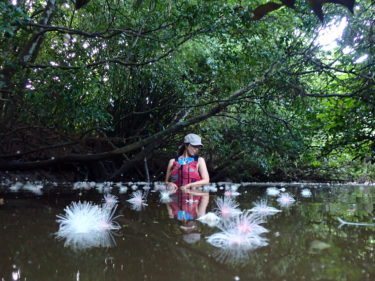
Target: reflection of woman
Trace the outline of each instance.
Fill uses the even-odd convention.
[[[209,193],[200,191],[197,188],[209,183],[209,176],[205,160],[197,155],[198,151],[202,147],[201,138],[195,134],[187,134],[184,139],[184,143],[181,147],[179,154],[176,158],[170,160],[168,166],[165,179],[165,184],[169,186],[174,194],[172,197],[173,201],[167,205],[168,210],[170,217],[175,217],[181,220],[188,220],[197,218],[205,214],[209,199]]]

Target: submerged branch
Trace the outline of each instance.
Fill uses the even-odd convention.
[[[365,226],[375,226],[375,223],[371,223],[355,222],[348,222],[341,219],[342,218],[337,218],[340,223],[339,228],[340,228],[344,225],[348,225]]]

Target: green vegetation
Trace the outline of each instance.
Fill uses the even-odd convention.
[[[30,1],[6,1],[0,3],[0,170],[42,168],[66,164],[90,166],[99,164],[102,175],[96,177],[117,179],[143,169],[145,156],[150,164],[150,173],[160,179],[167,159],[173,156],[184,134],[192,131],[202,135],[205,142],[204,154],[213,179],[252,180],[354,180],[366,181],[375,179],[375,155],[374,38],[373,1],[356,1],[353,14],[349,10],[353,6],[325,3],[321,12],[321,1],[281,1],[276,6],[265,1],[198,1],[114,0],[80,1]],[[326,50],[316,43],[320,28],[344,19],[348,21],[343,36],[332,49]]]

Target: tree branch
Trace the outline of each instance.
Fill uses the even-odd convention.
[[[250,83],[244,87],[234,92],[227,101],[219,104],[215,106],[211,109],[197,116],[191,118],[185,121],[180,121],[144,139],[110,151],[93,154],[73,154],[46,160],[25,162],[13,161],[8,162],[0,159],[0,170],[21,169],[34,169],[66,162],[83,162],[92,161],[115,157],[119,155],[131,152],[146,146],[154,142],[161,141],[167,136],[189,126],[200,122],[207,119],[212,116],[213,116],[221,111],[231,104],[231,99],[235,99],[254,89],[265,81],[270,73],[274,70],[272,65],[269,70],[259,79]]]
[[[61,33],[78,35],[90,38],[96,38],[109,39],[115,36],[122,34],[129,36],[141,37],[145,39],[151,40],[163,43],[167,42],[166,41],[146,35],[144,35],[148,32],[143,32],[139,33],[138,31],[130,29],[109,29],[104,31],[90,32],[68,28],[67,27],[55,26],[48,25],[35,23],[27,23],[28,26],[36,27],[41,29],[39,33],[43,33],[55,31]],[[111,32],[110,34],[106,35],[107,32]]]
[[[25,65],[28,68],[54,68],[66,70],[72,70],[86,68],[96,67],[100,65],[111,63],[118,64],[129,67],[138,67],[143,66],[148,64],[152,64],[157,62],[168,56],[176,50],[182,45],[189,40],[192,36],[192,34],[190,34],[180,42],[163,54],[156,58],[141,62],[137,63],[138,62],[129,62],[121,60],[122,59],[118,57],[116,58],[108,59],[80,66],[74,66],[52,65],[30,64]]]
[[[302,88],[301,86],[297,85],[287,82],[291,87],[297,91],[299,95],[307,97],[327,98],[331,97],[348,98],[358,96],[358,91],[348,94],[315,94],[309,93]]]

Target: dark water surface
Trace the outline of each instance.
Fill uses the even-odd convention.
[[[268,245],[240,254],[218,249],[208,243],[205,238],[219,230],[215,227],[210,227],[199,222],[197,231],[190,235],[183,232],[178,221],[169,218],[165,205],[160,203],[158,192],[150,192],[147,201],[148,205],[141,211],[132,210],[127,200],[133,190],[120,194],[114,188],[112,193],[119,197],[119,203],[115,215],[122,215],[115,219],[121,227],[113,236],[116,244],[112,247],[95,247],[76,250],[54,235],[60,229],[55,216],[64,214],[64,208],[73,202],[86,201],[100,204],[104,196],[95,190],[74,190],[69,186],[47,188],[38,194],[25,191],[11,191],[4,186],[0,188],[0,281],[26,280],[31,281],[58,280],[64,281],[139,280],[221,280],[346,280],[350,281],[363,280],[375,280],[375,226],[340,225],[339,218],[349,222],[375,223],[375,187],[367,185],[308,186],[313,196],[304,198],[301,194],[302,186],[285,184],[285,190],[297,200],[290,207],[280,207],[275,197],[267,196],[266,191],[267,186],[241,186],[238,191],[242,194],[235,199],[243,210],[252,208],[254,202],[264,199],[268,199],[268,204],[283,211],[267,218],[263,226],[270,231],[261,236],[268,238]],[[220,190],[210,193],[210,203],[207,211],[211,211],[216,207],[215,198],[222,197],[224,192]]]

